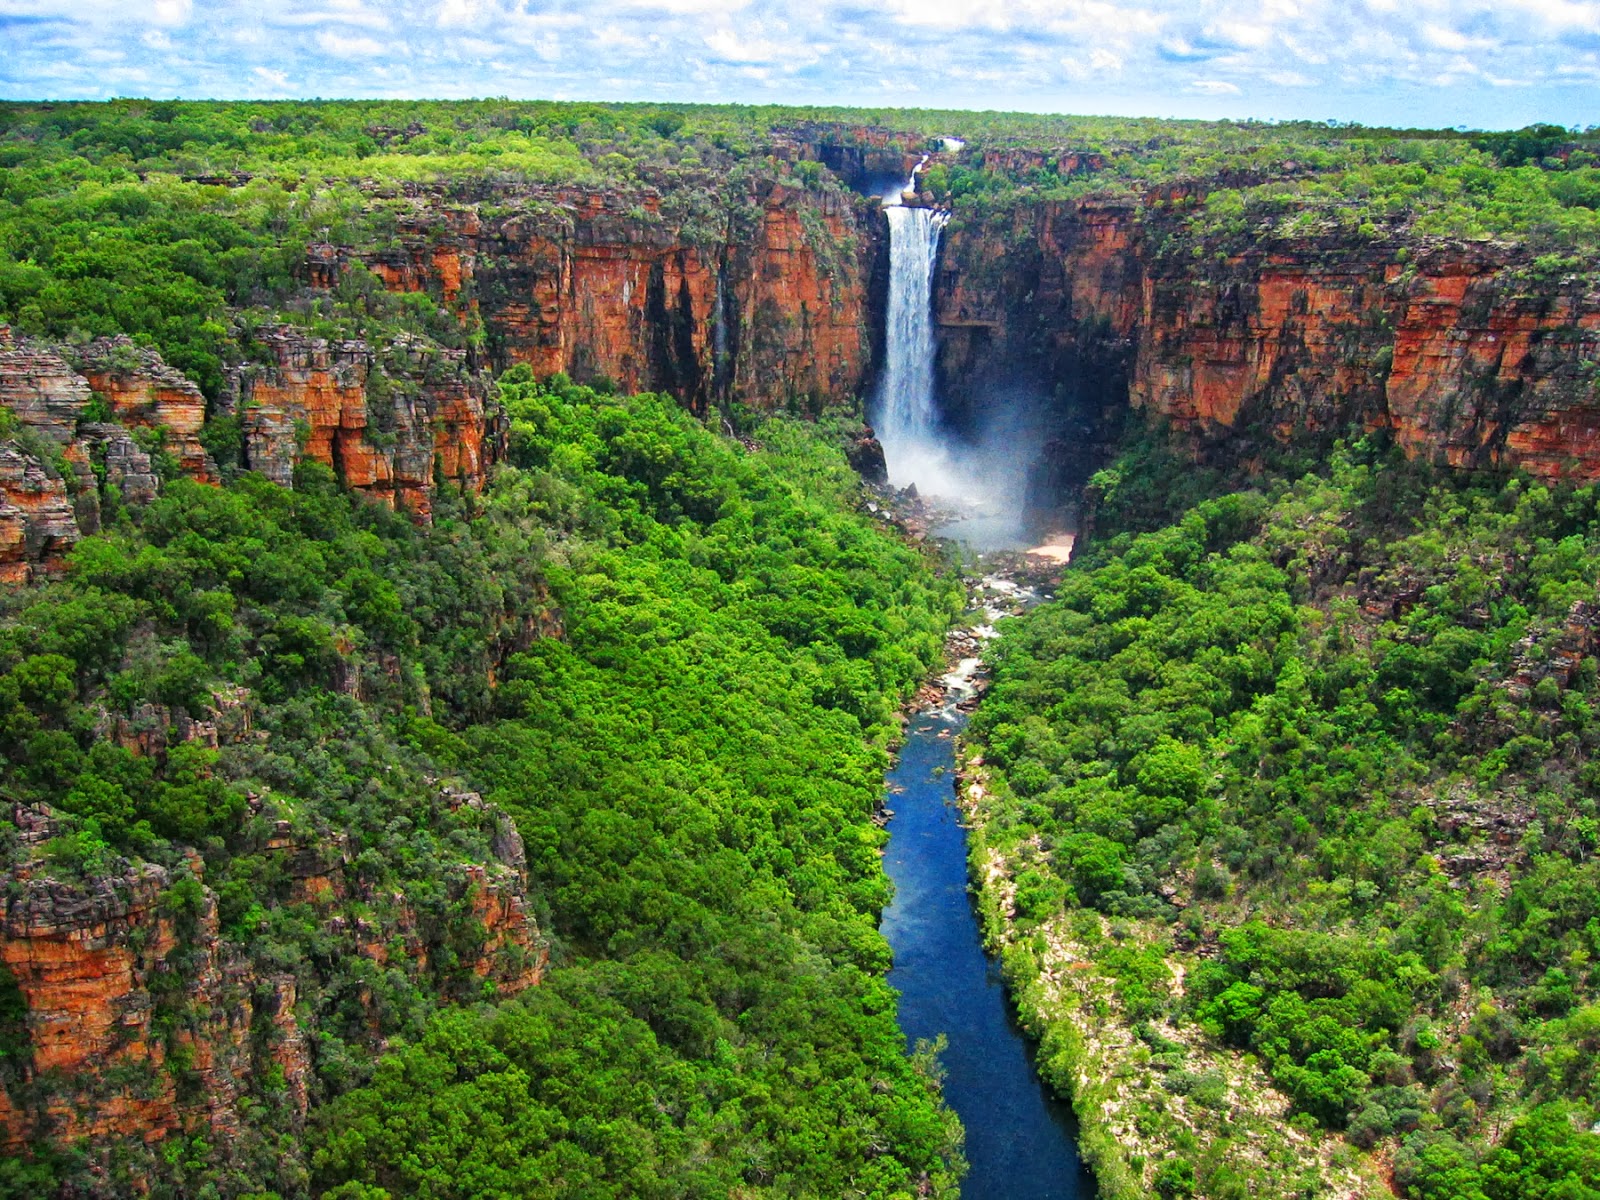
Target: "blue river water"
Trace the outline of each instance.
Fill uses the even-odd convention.
[[[928,713],[913,718],[898,762],[889,775],[890,839],[885,866],[896,888],[880,924],[895,953],[889,982],[900,991],[900,1021],[909,1041],[946,1034],[950,1045],[940,1058],[946,1069],[945,1099],[963,1121],[970,1170],[961,1187],[963,1200],[1095,1200],[1094,1180],[1078,1157],[1071,1109],[1051,1094],[1035,1071],[1027,1043],[1010,1010],[998,968],[983,952],[977,918],[967,891],[966,841],[955,804],[954,744],[963,719],[952,713]]]

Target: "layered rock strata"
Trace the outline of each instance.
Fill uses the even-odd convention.
[[[377,349],[360,340],[332,342],[280,324],[256,331],[257,361],[237,371],[219,412],[240,419],[243,464],[289,486],[296,464],[305,459],[323,462],[356,489],[427,522],[440,480],[474,491],[481,489],[500,442],[501,428],[487,401],[487,378],[467,365],[467,355],[406,334]],[[159,476],[150,453],[136,439],[150,433],[177,472],[202,482],[216,482],[219,470],[199,438],[208,410],[200,389],[155,353],[121,336],[66,350],[0,329],[0,406],[11,435],[0,439],[0,583],[22,583],[59,574],[73,544],[99,528],[101,488],[115,485],[120,502],[146,504],[159,493]]]
[[[563,371],[583,382],[607,378],[624,391],[655,390],[671,393],[700,414],[714,401],[732,400],[767,409],[850,399],[870,381],[871,346],[868,290],[877,235],[872,202],[843,193],[808,191],[765,181],[738,203],[697,219],[665,213],[659,195],[534,188],[491,206],[424,194],[398,222],[395,245],[378,249],[312,246],[305,261],[308,280],[328,288],[358,260],[396,291],[428,291],[447,304],[458,303],[483,323],[498,365],[526,362],[541,376]]]
[[[59,572],[65,555],[82,535],[81,523],[97,528],[98,506],[81,509],[73,500],[91,478],[86,446],[79,442],[77,425],[92,396],[90,387],[53,348],[13,336],[9,328],[0,327],[0,422],[0,507],[0,582],[16,584]]]
[[[1310,442],[1356,428],[1389,430],[1408,455],[1462,469],[1523,469],[1543,481],[1600,479],[1600,291],[1591,277],[1540,278],[1525,251],[1507,245],[1344,236],[1262,237],[1241,250],[1193,238],[1173,216],[1134,204],[1086,200],[1018,207],[1002,227],[951,225],[936,289],[941,383],[958,419],[981,424],[1022,387],[1042,391],[1079,435],[1078,450],[1108,441],[1127,408],[1163,419],[1187,437],[1197,456],[1252,456],[1265,441]]]

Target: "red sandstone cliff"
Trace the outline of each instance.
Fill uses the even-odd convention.
[[[869,370],[868,293],[873,237],[868,202],[838,192],[818,193],[764,181],[733,205],[699,216],[700,224],[667,213],[653,191],[635,195],[553,188],[496,197],[493,205],[424,194],[413,198],[413,211],[399,220],[396,244],[382,248],[312,246],[304,270],[313,286],[330,287],[358,259],[395,291],[430,291],[446,304],[458,302],[483,325],[500,363],[528,362],[540,376],[564,371],[583,381],[606,376],[624,390],[669,391],[700,413],[715,399],[733,399],[764,408],[782,407],[797,399],[845,401],[864,387]]]
[[[19,832],[0,927],[0,964],[10,971],[26,1005],[27,1054],[19,1080],[0,1090],[0,1150],[14,1153],[38,1138],[64,1144],[87,1136],[103,1149],[120,1137],[155,1143],[178,1129],[224,1140],[238,1132],[240,1098],[270,1078],[292,1123],[306,1116],[312,1068],[309,1036],[324,1003],[322,968],[304,961],[291,971],[262,965],[251,946],[221,936],[215,895],[202,888],[198,905],[175,900],[174,883],[203,877],[198,854],[178,869],[123,862],[107,874],[75,879],[39,857],[40,848],[59,831],[49,811],[17,806],[7,814]],[[362,880],[341,838],[305,839],[289,819],[268,820],[257,853],[279,862],[293,901],[307,906],[321,924],[331,962],[363,958],[416,976],[429,971],[429,940],[404,894],[377,895]],[[469,808],[490,829],[491,860],[457,865],[443,882],[481,925],[482,937],[465,969],[508,996],[540,982],[548,953],[531,914],[523,845],[510,820],[474,794],[444,789],[437,806],[441,815]]]
[[[1600,478],[1600,396],[1594,364],[1600,357],[1600,290],[1591,279],[1550,280],[1533,277],[1525,252],[1510,246],[1340,237],[1262,238],[1241,251],[1198,241],[1166,217],[1133,204],[1087,201],[1040,204],[1014,211],[1007,228],[951,226],[937,287],[941,377],[956,400],[977,406],[1007,365],[1022,364],[1084,407],[1083,423],[1099,426],[1124,405],[1161,417],[1191,438],[1197,452],[1222,445],[1246,454],[1252,439],[1266,435],[1285,442],[1357,427],[1390,429],[1407,454],[1461,468],[1521,468],[1544,480]]]
[[[583,381],[607,377],[624,390],[665,390],[702,414],[716,401],[811,409],[859,395],[870,380],[870,280],[882,237],[871,202],[837,191],[798,190],[768,179],[748,179],[726,194],[725,182],[709,175],[685,184],[692,197],[530,186],[467,199],[413,188],[391,245],[308,248],[303,274],[311,293],[334,287],[360,262],[394,292],[430,292],[468,328],[479,329],[498,363],[527,362],[542,376],[564,371]],[[325,462],[348,485],[427,521],[439,478],[479,490],[501,442],[480,357],[407,334],[382,342],[323,340],[289,324],[251,331],[214,414],[239,418],[242,464],[287,485],[302,458]],[[179,472],[206,482],[219,476],[199,437],[209,409],[199,389],[154,352],[119,336],[68,349],[13,337],[0,334],[0,401],[25,433],[0,442],[0,584],[57,574],[73,543],[99,528],[100,490],[116,484],[126,502],[145,503],[159,487],[152,460],[135,438],[156,432]],[[852,144],[821,146],[802,129],[773,150],[795,161],[826,159],[844,171],[901,170],[914,150],[886,132],[862,128]],[[96,393],[113,421],[88,421]]]
[[[100,518],[100,483],[91,464],[99,463],[107,485],[118,487],[121,497],[136,503],[149,501],[158,486],[150,458],[121,425],[86,420],[92,395],[89,385],[51,345],[13,337],[9,329],[0,326],[0,411],[6,432],[0,436],[0,583],[16,584],[58,573],[65,555],[83,534],[98,531]]]

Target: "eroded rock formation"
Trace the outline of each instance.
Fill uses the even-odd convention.
[[[14,337],[8,327],[0,329],[0,419],[6,423],[0,427],[0,582],[21,583],[59,571],[64,554],[82,537],[82,524],[97,528],[98,506],[80,509],[73,496],[86,490],[93,496],[87,449],[78,439],[78,423],[91,398],[91,388],[52,347]]]
[[[1123,203],[1077,201],[1019,207],[1004,227],[951,225],[935,298],[941,331],[941,381],[958,419],[982,420],[984,404],[1005,403],[1020,378],[1049,393],[1078,431],[1079,479],[1086,448],[1113,435],[1120,413],[1129,408],[1162,418],[1188,438],[1197,455],[1251,456],[1267,437],[1286,443],[1335,435],[1351,427],[1390,430],[1408,455],[1463,469],[1521,468],[1543,480],[1600,478],[1600,400],[1594,364],[1600,357],[1600,292],[1591,278],[1542,278],[1524,250],[1506,245],[1348,236],[1262,237],[1241,248],[1195,240],[1178,229],[1181,216]]]
[[[272,968],[220,928],[217,897],[201,883],[186,894],[174,886],[182,880],[203,881],[203,866],[195,853],[179,868],[122,861],[107,872],[79,878],[38,857],[40,849],[60,831],[49,810],[14,806],[7,815],[18,831],[19,862],[10,872],[0,934],[0,963],[10,972],[26,1006],[26,1053],[8,1087],[0,1089],[0,1149],[11,1153],[40,1138],[63,1144],[88,1136],[102,1147],[121,1137],[155,1143],[178,1129],[224,1139],[238,1132],[240,1098],[270,1077],[291,1122],[305,1118],[313,1073],[309,1032],[323,999],[325,966],[303,961],[294,972]],[[429,972],[432,935],[404,895],[379,895],[362,879],[344,839],[305,835],[291,818],[265,819],[256,852],[279,863],[292,902],[307,905],[321,923],[333,961],[360,958],[417,975]],[[531,915],[524,850],[512,821],[475,794],[444,789],[437,804],[442,814],[468,807],[491,829],[489,861],[457,863],[443,883],[483,931],[476,949],[463,965],[475,978],[492,982],[501,996],[538,984],[548,959],[544,940]],[[375,1050],[380,1023],[375,1011],[369,1021]]]
[[[245,465],[286,486],[291,483],[295,465],[305,457],[331,466],[346,484],[426,521],[430,519],[436,477],[450,480],[472,491],[481,489],[496,448],[497,428],[486,414],[487,380],[467,366],[465,352],[445,349],[406,334],[378,348],[359,340],[331,341],[311,336],[293,326],[277,325],[256,332],[255,339],[267,362],[247,365],[239,374],[235,403],[243,431]]]
[[[487,377],[467,365],[466,355],[405,334],[377,348],[359,340],[330,342],[280,324],[255,332],[261,360],[240,369],[218,412],[240,418],[243,464],[288,486],[296,464],[307,457],[332,467],[348,485],[427,522],[439,479],[477,491],[498,449],[500,428],[487,402]],[[0,327],[0,404],[12,433],[0,441],[0,583],[22,583],[60,573],[66,554],[81,537],[99,530],[101,488],[115,485],[120,502],[143,504],[154,498],[161,486],[151,454],[134,439],[151,434],[179,473],[202,482],[216,482],[220,473],[199,439],[208,408],[199,389],[154,352],[119,336],[68,349],[17,337]]]
[[[157,430],[165,435],[166,449],[174,455],[183,474],[204,482],[215,481],[218,472],[198,438],[206,417],[206,401],[199,388],[188,378],[165,363],[156,351],[136,346],[127,336],[93,341],[76,356],[79,369],[90,388],[104,396],[115,419],[126,428]]]

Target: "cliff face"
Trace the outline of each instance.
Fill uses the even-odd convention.
[[[1338,431],[1351,422],[1390,430],[1408,455],[1459,468],[1521,468],[1543,480],[1600,478],[1600,399],[1593,363],[1600,346],[1600,293],[1575,282],[1536,282],[1490,247],[1425,246],[1402,266],[1393,245],[1309,243],[1272,246],[1227,260],[1215,274],[1165,269],[1146,278],[1142,332],[1130,390],[1131,404],[1163,416],[1204,442],[1250,425],[1287,443],[1308,433]]]
[[[428,521],[437,479],[479,491],[499,446],[500,426],[486,402],[487,380],[466,365],[466,354],[405,336],[376,349],[363,341],[327,342],[290,326],[271,326],[256,334],[263,359],[240,369],[219,411],[240,418],[243,464],[288,486],[296,463],[308,458],[328,464],[350,486]],[[82,536],[99,530],[102,489],[115,484],[121,502],[146,504],[160,489],[151,454],[134,439],[147,433],[170,456],[173,470],[202,482],[216,482],[219,471],[199,439],[208,406],[198,387],[152,352],[124,338],[104,339],[69,350],[0,331],[0,404],[13,431],[0,439],[0,583],[22,583],[60,573],[65,555]],[[105,402],[103,412],[93,409],[96,394]]]
[[[250,364],[239,373],[236,404],[244,438],[244,464],[285,485],[291,484],[295,464],[306,458],[331,466],[345,483],[391,506],[399,505],[423,521],[430,520],[435,477],[451,480],[473,492],[481,489],[497,446],[497,425],[486,415],[487,380],[466,366],[466,355],[405,336],[377,349],[360,340],[330,342],[282,324],[255,334],[266,362]]]
[[[394,291],[429,291],[448,303],[460,300],[482,321],[498,365],[525,361],[541,376],[563,371],[582,381],[609,377],[623,390],[667,391],[701,414],[714,400],[733,399],[761,408],[850,398],[863,386],[870,368],[868,289],[875,243],[868,202],[839,194],[798,191],[768,181],[716,217],[718,229],[665,214],[659,198],[557,188],[500,197],[495,207],[424,195],[398,224],[396,244],[380,249],[312,247],[305,268],[313,284],[331,287],[352,260],[359,259]]]
[[[1015,213],[1010,228],[951,229],[937,284],[941,382],[956,414],[978,421],[985,403],[1005,403],[1000,381],[1016,371],[1052,390],[1058,430],[1077,433],[1073,477],[1081,483],[1089,452],[1115,435],[1118,414],[1130,407],[1164,419],[1189,438],[1196,455],[1253,455],[1264,437],[1290,443],[1359,427],[1389,430],[1409,455],[1461,468],[1523,468],[1542,480],[1600,478],[1600,400],[1593,363],[1600,357],[1600,293],[1582,280],[1541,280],[1507,247],[1313,237],[1259,240],[1241,253],[1181,235],[1173,217],[1142,216],[1135,206],[1079,202],[1038,205]]]
[[[162,430],[167,449],[174,455],[183,473],[202,482],[214,482],[218,473],[198,438],[206,416],[206,402],[198,387],[183,374],[167,365],[156,351],[136,347],[129,337],[98,339],[83,350],[78,365],[88,386],[105,397],[117,422],[130,429]]]
[[[121,1137],[153,1143],[179,1129],[224,1140],[239,1132],[240,1099],[265,1079],[290,1123],[304,1119],[312,1088],[311,1032],[336,1000],[348,1027],[350,996],[327,996],[324,966],[306,961],[289,971],[257,961],[250,945],[222,936],[215,894],[203,886],[188,899],[172,885],[203,878],[198,854],[178,869],[123,862],[108,873],[79,879],[61,876],[33,852],[59,831],[49,811],[18,807],[9,812],[23,851],[11,872],[0,930],[0,957],[26,1003],[26,1053],[0,1095],[0,1149],[13,1153],[41,1137],[62,1144],[88,1136],[102,1149]],[[329,962],[366,959],[380,967],[421,975],[430,971],[431,933],[405,898],[381,896],[364,882],[339,837],[305,838],[289,819],[266,813],[257,853],[278,863],[294,902],[309,906],[325,937]],[[483,932],[461,965],[508,996],[540,982],[547,956],[543,939],[530,914],[524,851],[511,820],[472,794],[444,790],[436,804],[441,817],[467,809],[490,830],[491,860],[458,864],[443,884]],[[368,991],[355,998],[370,1009],[381,1002]],[[358,1024],[379,1027],[375,1008]]]
[[[76,488],[76,472],[68,456],[75,450],[80,463],[87,459],[76,443],[77,422],[90,398],[90,387],[49,347],[15,340],[8,329],[0,326],[0,405],[7,413],[4,439],[0,441],[0,582],[20,583],[58,569],[62,556],[81,536],[77,512],[69,494],[69,478]]]
[[[1136,247],[1141,233],[1133,205],[1049,203],[1013,211],[1006,219],[974,223],[957,214],[945,232],[935,281],[936,369],[941,404],[955,428],[971,435],[987,429],[1014,427],[1019,417],[1027,433],[1017,440],[1036,456],[1032,499],[1047,508],[1082,485],[1108,451],[1128,407],[1128,382],[1142,319],[1142,263]]]

